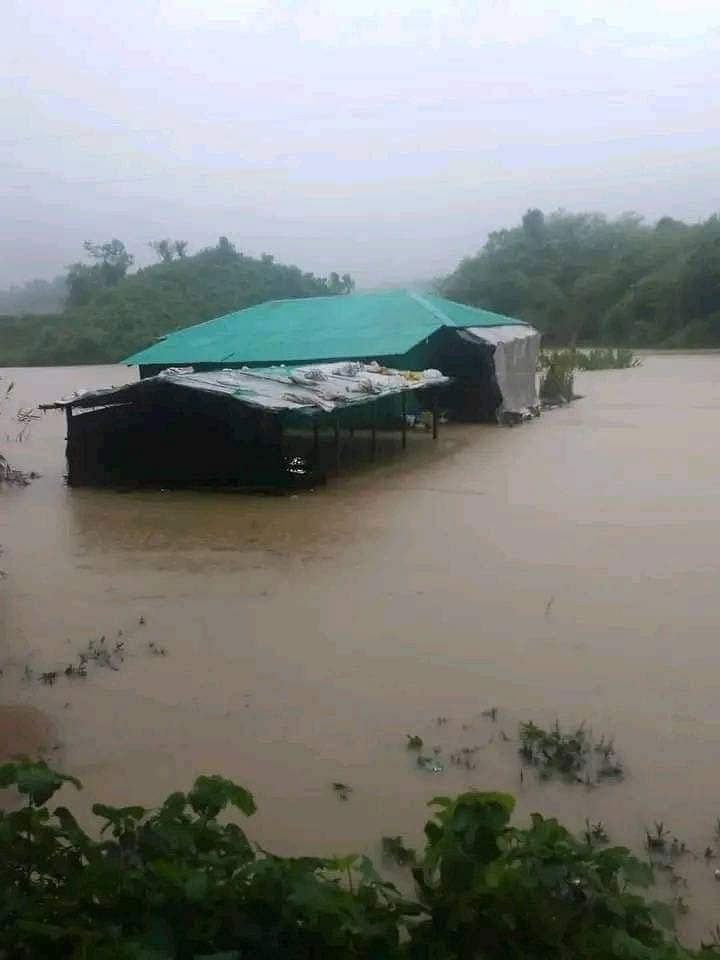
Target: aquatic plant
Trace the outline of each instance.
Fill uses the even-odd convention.
[[[543,355],[540,365],[543,372],[540,378],[539,391],[540,400],[546,405],[555,405],[569,402],[575,398],[574,385],[574,374],[576,367],[574,351],[558,351]]]
[[[575,352],[576,366],[578,370],[593,371],[609,369],[621,369],[634,368],[641,365],[641,361],[630,348],[604,348],[599,347],[588,349],[580,349]]]
[[[339,800],[343,801],[347,801],[352,792],[352,788],[350,785],[340,782],[332,782],[332,788]]]
[[[624,775],[624,768],[616,753],[613,739],[606,739],[603,735],[597,743],[583,724],[568,732],[564,732],[557,721],[549,731],[530,721],[519,726],[519,753],[524,762],[537,769],[541,779],[548,779],[557,775],[569,782],[583,782],[590,786],[602,779],[621,779]]]
[[[587,349],[571,349],[542,352],[538,364],[541,374],[539,389],[540,399],[547,405],[562,404],[576,398],[574,391],[574,375],[576,370],[591,371],[634,368],[642,363],[629,348],[598,347]]]

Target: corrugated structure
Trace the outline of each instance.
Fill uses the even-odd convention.
[[[270,301],[171,333],[155,344],[125,359],[125,364],[151,368],[173,366],[293,364],[350,359],[401,360],[443,328],[455,329],[524,325],[521,321],[435,296],[401,291],[385,293]],[[412,363],[400,362],[392,365],[414,367]]]
[[[140,367],[141,381],[118,389],[79,396],[61,405],[67,410],[69,481],[74,483],[247,484],[283,484],[297,475],[290,446],[313,439],[311,452],[302,454],[304,480],[324,474],[320,431],[331,429],[336,470],[339,464],[343,429],[351,439],[357,429],[368,433],[374,459],[377,428],[399,430],[405,448],[409,422],[431,427],[436,438],[440,412],[452,419],[476,421],[508,416],[516,418],[536,409],[535,371],[540,334],[522,321],[434,296],[400,291],[388,293],[270,301],[172,333],[124,361]]]
[[[430,394],[422,403],[433,408],[433,436],[437,436],[437,395],[449,382],[438,370],[401,371],[370,363],[347,361],[333,364],[194,372],[186,368],[168,368],[157,375],[118,387],[82,392],[48,406],[66,410],[68,421],[67,454],[69,484],[182,486],[203,484],[256,487],[261,486],[284,487],[317,482],[325,468],[320,453],[320,431],[330,428],[334,437],[335,470],[340,458],[340,427],[370,429],[372,457],[375,453],[376,431],[384,403],[384,421],[400,431],[404,448],[407,435],[406,398],[424,390]]]
[[[383,368],[378,363],[346,362],[310,366],[258,368],[254,369],[193,372],[185,368],[168,368],[156,376],[122,386],[81,392],[52,404],[43,405],[42,409],[95,409],[127,404],[165,392],[176,390],[224,397],[244,406],[279,415],[292,414],[311,417],[377,401],[383,398],[446,384],[449,379],[436,370],[406,371]]]

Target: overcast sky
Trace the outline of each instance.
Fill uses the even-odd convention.
[[[82,241],[120,237],[141,263],[149,258],[146,241],[167,236],[189,240],[192,250],[227,234],[246,254],[268,253],[316,272],[351,271],[361,286],[439,276],[482,245],[489,230],[514,224],[529,206],[618,213],[632,209],[652,219],[664,214],[695,220],[720,209],[720,6],[716,0],[499,0],[481,3],[459,0],[184,0],[2,0],[0,12],[0,285],[59,272],[81,254]]]

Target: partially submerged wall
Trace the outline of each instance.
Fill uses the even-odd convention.
[[[275,418],[220,397],[194,396],[182,391],[165,391],[140,401],[74,413],[69,419],[67,448],[68,482],[75,485],[164,485],[183,486],[273,482],[284,470],[279,425]]]

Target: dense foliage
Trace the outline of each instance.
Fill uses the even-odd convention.
[[[434,800],[435,816],[427,825],[425,853],[410,856],[416,898],[406,897],[379,876],[367,858],[283,858],[256,847],[226,812],[228,807],[250,816],[256,807],[248,791],[219,776],[200,776],[188,794],[174,793],[158,808],[93,806],[102,826],[97,839],[83,831],[66,806],[48,807],[54,793],[65,784],[80,784],[40,763],[18,762],[0,767],[0,786],[15,788],[26,802],[18,810],[0,815],[0,956],[5,958],[123,960],[271,960],[323,960],[359,958],[370,960],[601,960],[683,960],[697,955],[680,946],[670,931],[673,916],[667,907],[648,902],[640,891],[652,881],[651,868],[620,847],[600,847],[590,833],[578,840],[556,821],[534,814],[527,829],[509,824],[515,801],[505,794],[475,792]],[[700,952],[716,955],[714,946]]]
[[[297,267],[276,263],[271,255],[254,258],[243,255],[224,237],[217,245],[189,257],[182,241],[156,241],[153,245],[161,262],[129,274],[133,258],[117,239],[101,245],[86,244],[86,251],[93,264],[74,263],[67,276],[68,296],[66,311],[50,316],[0,316],[0,365],[114,362],[153,342],[158,336],[265,300],[347,293],[353,288],[353,280],[347,275],[324,278],[303,272]]]
[[[546,217],[536,209],[527,211],[520,226],[491,234],[484,248],[475,256],[465,259],[441,285],[445,296],[528,320],[557,343],[591,342],[617,345],[707,346],[720,344],[720,216],[714,215],[701,224],[689,225],[665,216],[651,227],[631,213],[613,220],[597,214],[557,212]]]
[[[0,315],[49,314],[60,312],[63,308],[68,293],[66,277],[60,276],[52,280],[34,279],[20,285],[13,285],[8,288],[0,290]]]

